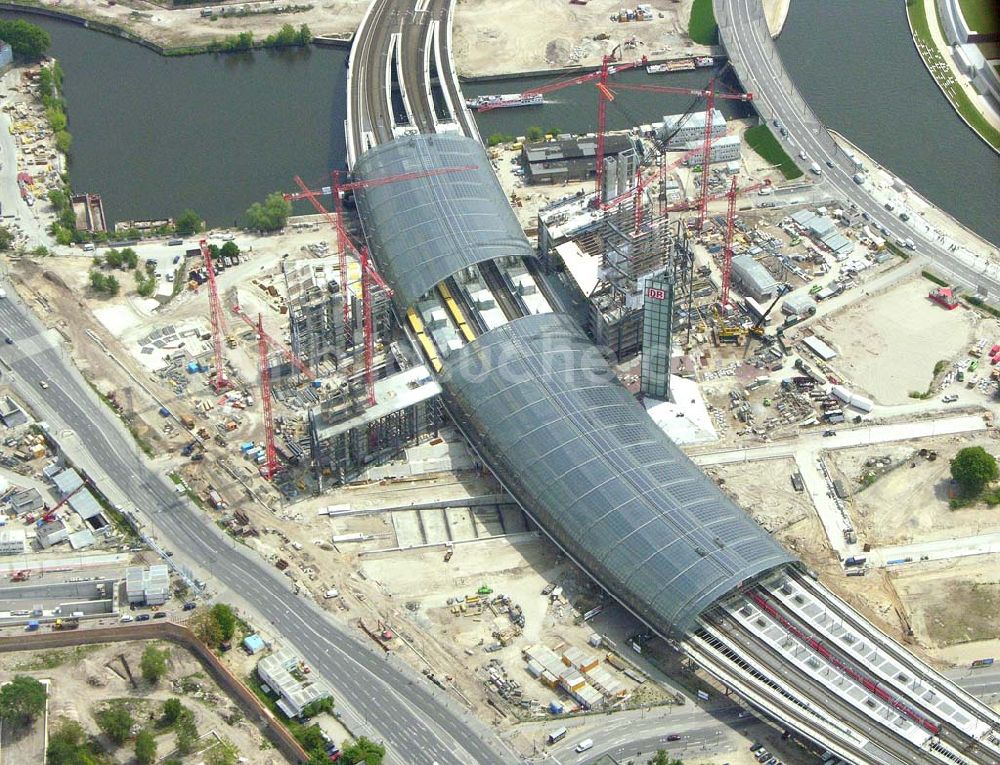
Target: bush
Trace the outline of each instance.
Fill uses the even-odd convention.
[[[514,136],[497,132],[490,135],[488,139],[488,146],[493,147],[505,143],[510,143],[514,141]]]
[[[948,286],[948,283],[944,280],[926,270],[921,271],[921,275],[933,283],[942,286]]]
[[[113,741],[120,746],[128,739],[134,721],[130,712],[123,704],[117,703],[97,713],[96,717],[99,728]]]
[[[163,720],[168,725],[172,724],[178,720],[184,710],[184,708],[180,700],[176,698],[170,698],[165,701],[163,705]]]
[[[385,752],[384,746],[370,740],[362,735],[354,743],[343,748],[343,761],[348,765],[381,765]]]
[[[156,759],[157,746],[156,739],[149,730],[143,729],[137,736],[135,744],[136,760],[139,765],[152,765]]]
[[[334,701],[330,696],[314,701],[302,708],[301,716],[305,720],[323,712],[331,712],[334,707]]]

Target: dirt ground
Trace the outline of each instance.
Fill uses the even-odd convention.
[[[977,337],[979,315],[964,308],[948,311],[930,301],[926,295],[934,285],[918,276],[872,299],[858,303],[821,321],[814,328],[832,343],[840,355],[830,363],[847,380],[846,384],[866,392],[881,404],[901,404],[913,402],[908,395],[911,391],[924,392],[931,381],[935,364],[940,360],[951,360]]]
[[[49,680],[49,732],[65,719],[79,722],[89,734],[97,736],[116,764],[134,763],[132,741],[118,748],[100,733],[94,715],[105,702],[121,699],[128,705],[136,722],[149,725],[156,736],[159,756],[165,756],[174,749],[174,732],[156,725],[166,699],[176,697],[194,714],[204,752],[220,737],[233,743],[247,762],[256,765],[285,765],[288,761],[274,749],[255,725],[245,719],[234,703],[219,689],[194,657],[177,645],[163,644],[170,652],[167,675],[154,687],[140,677],[139,662],[146,643],[134,642],[4,654],[0,658],[0,683],[18,673]],[[135,688],[130,682],[122,661],[122,655],[136,681]],[[193,754],[183,761],[186,765],[200,762],[199,754]],[[3,762],[9,761],[5,750]]]
[[[780,541],[785,548],[800,556],[812,567],[833,566],[834,559],[824,531],[807,492],[794,492],[789,478],[798,470],[791,458],[760,463],[717,465],[706,468],[706,474],[723,481],[721,487],[734,501]]]
[[[347,38],[354,33],[368,4],[368,0],[334,0],[324,3],[296,0],[287,3],[259,2],[229,5],[195,6],[172,9],[166,0],[161,4],[139,0],[127,0],[114,4],[96,0],[42,0],[41,5],[52,7],[63,12],[112,23],[163,47],[183,47],[189,45],[200,45],[250,30],[258,40],[279,30],[283,24],[290,24],[297,28],[304,23],[314,35]],[[206,18],[201,16],[202,7],[244,9],[250,13],[241,16]],[[276,13],[278,7],[287,8],[288,12]]]
[[[983,641],[996,641],[998,628],[997,615],[1000,611],[1000,554],[906,567],[894,573],[894,584],[909,613],[914,631],[921,641],[934,648],[962,645],[965,650],[949,652],[948,656],[953,662],[964,663],[992,654],[978,642]]]
[[[828,454],[828,461],[839,473],[846,485],[855,488],[848,508],[860,538],[876,547],[970,536],[1000,529],[1000,511],[983,505],[953,510],[948,505],[951,482],[949,464],[959,449],[970,446],[981,446],[993,453],[1000,451],[995,440],[979,435],[970,435],[920,440],[919,445],[887,444],[876,447],[834,451]],[[892,465],[867,488],[859,491],[858,479],[872,467],[865,468],[864,463],[873,457],[888,458]],[[918,451],[924,447],[939,454],[934,461],[920,457]]]

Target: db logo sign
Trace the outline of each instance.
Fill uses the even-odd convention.
[[[664,300],[666,296],[665,290],[649,287],[651,288],[647,288],[646,295],[648,298],[658,300]]]

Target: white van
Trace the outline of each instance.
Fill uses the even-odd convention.
[[[594,741],[588,738],[582,741],[574,748],[577,753],[581,753],[590,750],[594,745]]]
[[[86,252],[91,252],[95,251],[95,246],[92,242],[88,242],[83,245],[83,251]]]

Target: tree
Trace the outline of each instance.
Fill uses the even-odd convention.
[[[176,698],[168,698],[163,705],[163,718],[166,724],[173,724],[180,716],[184,710],[184,708],[180,700]]]
[[[285,199],[279,191],[268,195],[263,204],[255,202],[246,212],[247,225],[248,229],[266,232],[277,231],[284,227],[292,210],[291,202]]]
[[[175,229],[176,233],[182,236],[189,236],[201,230],[204,226],[204,222],[196,212],[191,209],[185,209],[175,220]]]
[[[304,46],[309,44],[312,40],[312,35],[311,31],[307,25],[304,24],[300,26],[298,34],[298,44]]]
[[[532,126],[527,129],[526,135],[527,139],[531,141],[539,141],[544,137],[544,133],[541,127],[537,126]]]
[[[150,275],[144,274],[142,270],[137,269],[133,272],[138,295],[142,297],[150,297],[155,290],[156,280]]]
[[[0,690],[0,718],[12,726],[19,726],[28,723],[41,713],[45,709],[46,691],[45,686],[33,677],[22,675],[18,675]]]
[[[156,739],[148,729],[143,729],[138,735],[135,743],[136,761],[141,765],[151,765],[155,762],[157,749]]]
[[[68,203],[68,196],[64,191],[57,189],[53,189],[48,192],[48,200],[57,211],[62,211]]]
[[[232,607],[227,604],[219,603],[212,606],[211,613],[219,628],[222,640],[225,641],[231,640],[235,632],[237,621],[236,615]]]
[[[128,709],[122,704],[113,704],[96,715],[98,726],[112,741],[119,745],[123,744],[129,737],[134,721]]]
[[[962,448],[950,464],[952,477],[962,488],[965,493],[969,495],[979,494],[986,484],[997,479],[1000,475],[995,458],[980,446]]]
[[[191,752],[198,737],[198,733],[193,714],[189,709],[184,708],[178,718],[175,725],[176,735],[176,747],[181,754],[187,754]]]
[[[72,136],[67,130],[60,130],[55,133],[55,139],[57,150],[64,154],[68,154],[72,144]]]
[[[0,251],[9,251],[13,242],[14,237],[10,230],[5,227],[0,227]]]
[[[240,247],[233,241],[231,240],[224,243],[217,253],[225,257],[237,257],[240,253]]]
[[[230,742],[223,740],[214,746],[207,754],[205,761],[206,765],[236,765],[239,752]]]
[[[170,652],[166,649],[159,649],[150,643],[144,650],[140,663],[140,667],[143,678],[152,683],[158,682],[166,672],[167,668],[167,659]]]
[[[362,763],[365,765],[381,765],[385,752],[385,747],[363,736],[356,740],[353,744],[344,747],[343,752],[343,759],[346,765],[358,765]]]
[[[0,39],[4,40],[10,44],[14,54],[24,59],[33,61],[39,59],[51,45],[51,39],[48,33],[40,27],[22,20],[8,21],[0,19]]]
[[[123,268],[134,269],[138,264],[138,255],[131,247],[127,247],[120,251],[121,253]]]
[[[110,295],[114,296],[118,294],[120,290],[120,285],[116,277],[112,276],[108,276],[106,279],[106,290]]]
[[[195,619],[189,620],[193,630],[197,636],[205,645],[214,647],[219,645],[223,640],[221,630],[217,621],[210,610],[202,611]]]
[[[335,706],[332,697],[327,697],[315,700],[303,707],[300,715],[303,719],[307,719],[323,712],[331,712]]]

